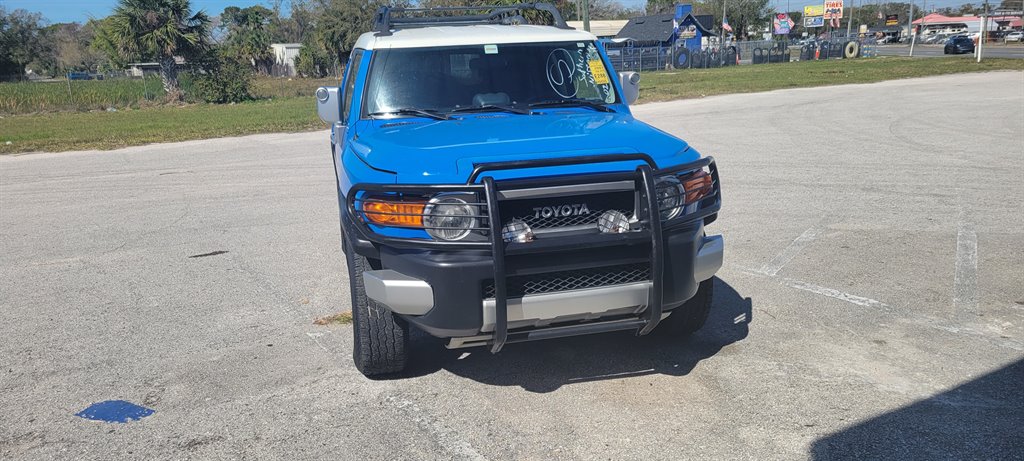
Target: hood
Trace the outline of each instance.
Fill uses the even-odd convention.
[[[700,155],[688,148],[685,142],[635,119],[631,114],[607,113],[578,110],[565,110],[533,115],[494,113],[460,115],[450,120],[401,119],[362,121],[356,126],[356,136],[351,148],[371,167],[396,173],[399,183],[465,183],[475,164],[500,161],[622,153],[644,153],[652,157],[660,167],[696,160]],[[520,170],[492,174],[497,179],[520,176],[623,170],[633,169],[638,162],[620,162],[607,164],[546,168],[543,172]]]

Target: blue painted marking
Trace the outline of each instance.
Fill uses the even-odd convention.
[[[152,415],[156,411],[124,400],[110,400],[96,403],[95,403],[75,415],[87,419],[115,423],[125,423]]]

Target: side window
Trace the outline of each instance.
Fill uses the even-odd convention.
[[[341,111],[342,120],[348,125],[349,114],[355,85],[358,75],[361,59],[363,55],[363,50],[356,49],[352,54],[346,73],[346,78],[342,104]]]

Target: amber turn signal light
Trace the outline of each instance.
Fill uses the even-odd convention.
[[[690,204],[702,199],[712,191],[712,179],[710,175],[703,170],[698,170],[683,180],[683,187],[686,192],[685,199],[685,204]]]
[[[362,205],[362,212],[371,223],[382,225],[393,226],[423,227],[423,214],[425,203],[417,202],[399,202],[379,200],[365,200]]]

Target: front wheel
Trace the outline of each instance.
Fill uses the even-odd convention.
[[[373,270],[365,256],[357,255],[352,247],[347,246],[346,253],[350,283],[354,337],[353,356],[356,368],[367,377],[371,377],[399,372],[405,369],[409,345],[409,326],[406,321],[366,296],[362,275],[364,271]]]
[[[665,332],[675,335],[687,336],[701,329],[705,323],[709,315],[712,303],[713,294],[714,278],[700,282],[696,294],[682,305],[674,309],[669,317],[664,320],[658,330],[664,329]]]

